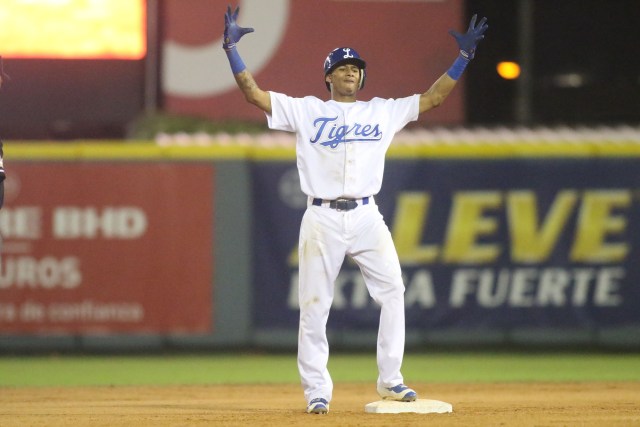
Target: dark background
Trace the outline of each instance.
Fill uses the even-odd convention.
[[[8,84],[3,84],[0,94],[0,135],[5,140],[28,139],[42,139],[63,140],[79,138],[123,138],[129,123],[141,114],[144,104],[144,60],[83,60],[45,59],[11,59],[6,61],[5,70],[12,77]]]
[[[600,123],[604,124],[633,123],[640,121],[640,62],[638,52],[640,41],[640,0],[525,0],[530,2],[532,14],[531,86],[531,116],[528,124],[569,125]],[[467,95],[468,121],[473,124],[512,124],[516,122],[515,106],[518,92],[518,81],[502,80],[495,71],[496,64],[503,60],[518,60],[524,54],[517,49],[522,27],[518,19],[518,9],[525,4],[524,0],[468,0],[465,5],[468,20],[474,13],[489,17],[489,29],[486,36],[491,42],[481,43],[477,55],[467,73]],[[582,86],[574,87],[563,85],[562,76],[570,73],[579,75],[583,82]]]

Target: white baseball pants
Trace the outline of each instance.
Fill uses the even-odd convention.
[[[308,402],[315,398],[321,397],[330,401],[332,397],[333,383],[327,368],[329,348],[326,332],[326,326],[334,294],[334,284],[346,255],[352,257],[362,272],[369,294],[381,308],[377,344],[378,386],[390,387],[404,382],[400,371],[403,359],[405,340],[404,289],[398,256],[389,230],[372,197],[370,203],[348,211],[338,211],[325,206],[308,206],[302,220],[299,243],[299,294],[300,316],[298,344],[298,366],[305,397]]]

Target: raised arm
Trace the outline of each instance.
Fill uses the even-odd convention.
[[[455,38],[459,48],[459,55],[447,72],[437,79],[431,87],[420,96],[419,112],[423,113],[435,107],[441,105],[454,88],[469,62],[474,58],[477,45],[484,37],[484,33],[488,27],[486,18],[482,18],[476,27],[477,15],[473,15],[468,30],[464,35],[452,30],[448,32]]]
[[[228,57],[233,74],[238,85],[248,102],[255,105],[267,113],[271,115],[271,101],[269,93],[260,89],[254,79],[252,75],[247,69],[236,48],[236,43],[246,34],[254,31],[254,28],[245,28],[238,26],[236,22],[239,12],[239,5],[233,13],[229,5],[225,17],[225,25],[223,47]]]

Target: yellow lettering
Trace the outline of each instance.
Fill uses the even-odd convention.
[[[429,193],[413,192],[406,192],[400,194],[397,200],[396,211],[392,229],[392,235],[400,261],[405,265],[415,265],[434,262],[438,254],[438,248],[434,245],[428,245],[420,246],[420,242],[427,222],[430,197]]]
[[[629,191],[623,190],[595,190],[586,192],[580,211],[577,224],[576,237],[571,252],[571,260],[578,262],[618,262],[623,260],[629,251],[629,245],[625,243],[607,243],[606,239],[611,234],[620,234],[625,231],[627,221],[624,216],[614,214],[612,210],[629,207],[631,200],[631,195]]]
[[[497,258],[500,252],[499,246],[495,244],[481,244],[477,242],[478,237],[496,232],[497,226],[496,219],[482,216],[486,210],[501,207],[502,201],[500,193],[493,191],[481,191],[477,192],[464,192],[454,194],[453,204],[448,226],[443,256],[443,260],[448,263],[485,263],[493,261]]]
[[[299,255],[298,246],[296,245],[292,250],[289,255],[287,259],[287,263],[290,267],[294,267],[298,266],[299,262]]]
[[[545,261],[550,255],[577,202],[577,192],[568,190],[561,192],[557,195],[544,220],[538,228],[539,223],[536,196],[532,191],[514,191],[509,193],[507,197],[507,212],[508,222],[511,238],[511,259],[516,262],[527,263],[533,263]]]

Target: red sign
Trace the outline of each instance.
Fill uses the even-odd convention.
[[[312,1],[270,0],[235,2],[241,6],[238,25],[255,28],[255,32],[244,36],[238,44],[238,51],[261,88],[299,97],[310,95],[330,99],[324,81],[323,65],[327,54],[336,47],[346,46],[354,48],[367,63],[367,83],[359,97],[364,101],[375,97],[396,98],[424,92],[450,67],[458,54],[457,43],[448,33],[449,28],[464,32],[469,24],[463,17],[463,0],[378,0],[374,1],[352,0],[316,0]],[[230,2],[226,0],[167,0],[164,4],[162,86],[164,106],[169,112],[221,119],[248,119],[264,121],[264,113],[246,102],[235,81],[226,56],[221,46],[224,27],[224,14]],[[459,124],[464,120],[463,87],[462,81],[441,107],[426,114],[423,119],[432,124]]]
[[[26,163],[14,162],[7,183],[7,201],[0,213],[0,230],[3,236],[3,247],[0,265],[0,334],[44,333],[79,334],[86,333],[204,333],[212,331],[213,225],[214,166],[201,164],[152,162],[146,163]]]

